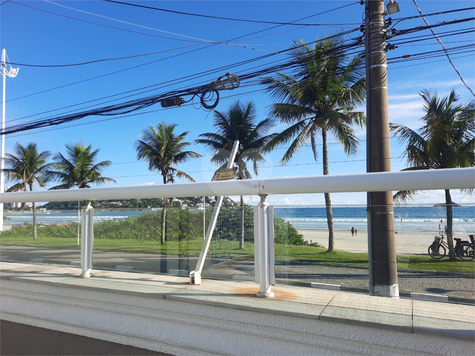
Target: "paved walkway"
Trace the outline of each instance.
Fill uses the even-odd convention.
[[[340,290],[368,293],[369,283],[369,273],[367,268],[329,265],[320,263],[276,263],[275,270],[277,283],[282,284],[312,287],[330,287],[321,284],[339,285]],[[416,293],[443,296],[438,300],[475,304],[475,275],[463,273],[424,272],[405,270],[398,270],[398,277],[399,288],[401,297],[409,297]],[[156,254],[136,253],[128,253],[113,251],[101,251],[95,250],[93,265],[96,268],[164,273],[188,275],[189,271],[195,269],[197,258],[193,257],[160,256]],[[0,245],[0,260],[62,265],[80,265],[80,249],[58,249],[23,246]],[[254,262],[249,260],[220,258],[208,258],[203,271],[203,278],[211,278],[252,280],[254,273]]]
[[[316,290],[309,288],[301,288],[293,286],[273,286],[274,298],[257,298],[256,293],[259,289],[258,284],[242,281],[204,280],[202,285],[189,285],[187,277],[181,277],[168,275],[140,274],[117,271],[97,270],[93,278],[77,278],[79,267],[64,267],[7,262],[0,262],[0,282],[5,283],[11,282],[28,283],[34,285],[53,286],[57,289],[62,287],[107,292],[112,295],[124,293],[130,296],[135,295],[157,298],[173,301],[179,301],[225,308],[237,309],[269,314],[292,316],[367,327],[397,331],[405,333],[415,333],[436,336],[438,341],[440,336],[461,340],[465,348],[463,354],[473,350],[475,323],[475,305],[444,304],[431,301],[409,300],[375,297],[363,294],[329,290]]]

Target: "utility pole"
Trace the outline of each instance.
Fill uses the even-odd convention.
[[[5,190],[4,184],[5,182],[4,166],[5,150],[5,138],[4,134],[5,128],[5,113],[6,91],[6,76],[14,78],[18,74],[19,68],[10,68],[7,72],[6,55],[6,50],[4,49],[2,50],[1,69],[1,74],[3,77],[3,84],[2,117],[1,140],[0,165],[0,194],[4,194]],[[0,231],[3,231],[3,218],[4,204],[0,202]]]
[[[386,30],[384,0],[365,0],[365,31],[366,47],[367,99],[367,172],[391,172],[389,132],[387,70],[386,53],[387,49],[386,42],[387,37]],[[368,192],[368,231],[369,237],[368,248],[370,279],[370,294],[375,295],[395,298],[399,297],[395,243],[394,214],[392,192]]]

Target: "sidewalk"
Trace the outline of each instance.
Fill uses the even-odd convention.
[[[475,306],[406,299],[393,299],[339,291],[314,289],[280,285],[273,287],[275,298],[263,299],[256,297],[259,286],[255,283],[243,281],[233,281],[206,279],[202,285],[190,285],[187,277],[99,270],[93,271],[95,276],[89,279],[78,278],[80,268],[0,262],[0,280],[18,281],[39,284],[54,285],[57,289],[63,286],[85,289],[108,291],[112,293],[141,294],[145,296],[160,295],[169,300],[187,301],[195,304],[219,306],[226,308],[236,308],[261,313],[295,316],[339,323],[356,325],[373,328],[382,328],[407,333],[416,333],[454,338],[473,342],[475,335]]]
[[[313,283],[321,283],[341,286],[340,290],[368,293],[369,283],[369,273],[367,268],[359,267],[330,265],[323,263],[285,263],[276,261],[275,269],[277,282],[281,284],[311,287]],[[441,272],[398,270],[398,280],[400,296],[409,297],[415,293],[440,296],[441,300],[475,304],[475,275],[466,273],[445,273]],[[93,256],[93,267],[101,268],[157,273],[165,273],[187,275],[196,265],[197,257],[189,256],[165,256],[153,254],[95,250]],[[16,246],[2,245],[0,260],[40,263],[55,265],[70,265],[79,266],[80,256],[80,250],[66,249],[43,248],[27,246]],[[254,265],[252,260],[213,258],[208,258],[203,273],[203,278],[213,278],[251,280],[254,274]]]

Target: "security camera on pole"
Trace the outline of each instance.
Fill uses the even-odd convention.
[[[13,68],[10,66],[9,70],[7,70],[6,57],[6,51],[4,48],[2,52],[1,69],[2,69],[1,74],[3,77],[3,81],[2,120],[1,138],[0,165],[0,194],[4,193],[5,189],[4,185],[5,177],[3,170],[4,170],[5,144],[5,138],[4,134],[5,128],[5,113],[6,91],[6,76],[13,78],[18,74],[19,68]],[[3,212],[4,204],[0,202],[0,231],[3,231]]]

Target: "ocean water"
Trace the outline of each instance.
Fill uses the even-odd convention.
[[[417,231],[422,232],[437,232],[446,225],[446,213],[444,207],[421,206],[394,206],[396,231],[403,232]],[[326,212],[325,207],[283,206],[274,206],[274,213],[292,224],[296,229],[327,229]],[[336,206],[332,207],[335,230],[349,230],[353,227],[362,230],[367,229],[367,214],[365,206],[348,206],[342,207]],[[453,220],[454,232],[460,234],[475,233],[475,206],[462,206],[453,208]],[[37,213],[37,221],[41,224],[59,224],[63,225],[78,221],[78,211],[67,211],[65,212]],[[94,215],[94,222],[109,220],[122,220],[132,216],[136,216],[151,211],[124,211],[120,210],[102,211],[95,210]],[[25,222],[32,223],[32,212],[5,213],[11,220],[4,221],[5,225],[21,225]]]
[[[79,222],[78,211],[62,211],[60,212],[37,212],[37,224],[57,224],[64,225],[70,222]],[[140,215],[144,213],[150,213],[150,210],[144,211],[122,211],[118,210],[104,211],[96,211],[94,213],[94,222],[98,222],[108,220],[125,220],[126,218]],[[5,220],[3,224],[7,225],[11,224],[16,225],[21,225],[26,222],[28,223],[32,223],[32,212],[15,212],[13,213],[5,212],[5,215],[11,220]]]
[[[439,228],[444,229],[446,222],[446,214],[445,207],[413,206],[394,206],[395,226],[396,231],[405,232],[438,232]],[[300,229],[327,229],[326,211],[325,207],[274,207],[275,215],[279,216],[292,223],[295,228]],[[365,206],[349,206],[345,207],[332,207],[334,226],[335,230],[350,230],[352,226],[361,230],[367,228],[367,212]],[[462,206],[453,208],[453,226],[454,232],[462,234],[469,233],[475,233],[475,206]]]

